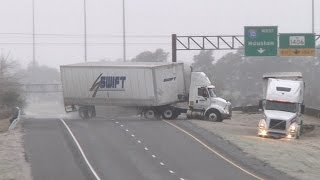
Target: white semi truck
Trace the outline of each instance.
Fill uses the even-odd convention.
[[[292,138],[300,138],[301,127],[303,123],[304,103],[304,92],[305,84],[303,80],[302,74],[299,72],[279,72],[277,73],[268,73],[264,74],[263,79],[263,99],[260,104],[261,108],[263,111],[264,118],[259,121],[258,128],[258,135],[264,137],[274,137],[279,138],[283,137]]]
[[[106,105],[136,107],[145,117],[149,118],[160,117],[167,119],[175,119],[182,113],[187,113],[187,118],[207,119],[213,121],[220,121],[231,117],[231,103],[223,99],[216,96],[214,92],[214,87],[204,72],[191,72],[191,80],[188,95],[183,63],[120,63],[98,62],[90,62],[60,66],[64,101],[66,112],[79,111],[79,115],[83,118],[95,117],[95,106],[100,105]]]

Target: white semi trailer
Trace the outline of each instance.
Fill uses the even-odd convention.
[[[95,117],[95,106],[100,105],[108,105],[134,107],[138,108],[145,117],[150,118],[161,116],[165,119],[175,119],[182,113],[187,113],[187,118],[207,119],[213,121],[220,121],[231,117],[231,103],[215,95],[213,86],[204,72],[191,72],[191,81],[188,94],[185,80],[185,76],[183,63],[118,63],[94,62],[84,63],[60,66],[61,72],[64,102],[66,112],[79,111],[79,115],[83,118]],[[180,102],[186,102],[182,108]]]
[[[301,129],[301,125],[303,124],[304,103],[303,99],[305,86],[301,72],[278,72],[276,73],[268,73],[264,74],[263,79],[263,99],[260,105],[263,111],[264,118],[260,120],[258,127],[258,135],[265,137],[271,136],[272,137],[277,137],[299,138]]]

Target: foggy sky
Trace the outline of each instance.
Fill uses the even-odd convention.
[[[126,0],[127,54],[129,60],[142,51],[148,50],[153,51],[157,48],[162,48],[171,53],[171,42],[170,35],[174,33],[181,35],[232,35],[243,34],[243,26],[277,25],[279,33],[311,33],[311,0],[192,0]],[[68,64],[84,61],[83,42],[83,0],[35,0],[36,30],[37,37],[36,58],[39,63],[58,68],[59,64]],[[103,59],[114,60],[122,57],[122,0],[87,0],[87,20],[88,46],[88,61],[95,61]],[[11,53],[12,57],[25,65],[32,60],[32,0],[0,0],[0,48],[3,53]],[[315,0],[315,33],[320,34],[320,0]],[[178,61],[190,61],[196,52],[178,52]],[[214,53],[218,58],[223,52],[219,51]],[[19,33],[17,34],[5,34],[7,33]],[[59,36],[55,34],[64,34]]]

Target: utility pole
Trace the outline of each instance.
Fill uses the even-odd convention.
[[[87,61],[87,24],[86,20],[87,22],[86,7],[86,0],[84,0],[84,59],[86,63]]]
[[[123,0],[123,59],[125,63],[126,60],[126,35],[125,20],[125,0]]]
[[[314,22],[315,19],[314,18],[314,0],[312,0],[312,33],[315,33],[315,29],[314,24],[315,20]]]
[[[35,41],[35,0],[32,0],[32,25],[33,31],[32,35],[33,41],[33,66],[35,66],[36,62],[36,56]]]

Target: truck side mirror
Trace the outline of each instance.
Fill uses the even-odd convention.
[[[263,109],[264,101],[262,98],[260,101],[259,99],[258,110],[259,112],[263,112]]]
[[[259,100],[259,106],[258,104],[260,110],[261,109],[263,108],[263,100]]]
[[[304,114],[305,110],[305,105],[301,105],[301,114]]]

